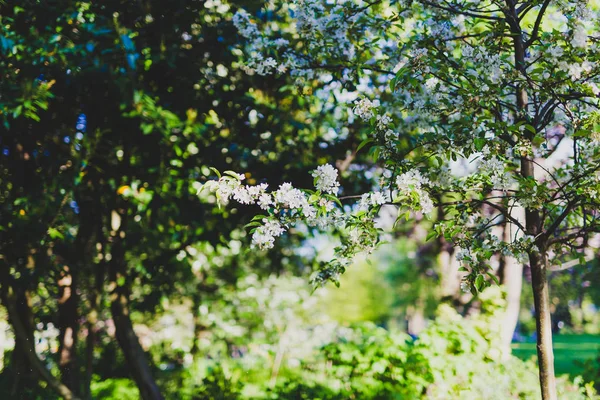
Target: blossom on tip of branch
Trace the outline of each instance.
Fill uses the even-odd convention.
[[[333,166],[329,164],[324,165],[320,166],[312,172],[312,176],[315,177],[315,185],[316,189],[324,193],[337,194],[339,187],[339,182],[337,182],[338,172]]]

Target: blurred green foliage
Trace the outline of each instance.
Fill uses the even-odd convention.
[[[327,343],[313,345],[312,351],[302,351],[300,359],[293,359],[294,363],[284,363],[275,378],[264,374],[275,361],[269,357],[247,363],[245,358],[252,356],[246,353],[239,358],[221,358],[217,369],[205,368],[205,377],[200,384],[194,383],[198,379],[182,371],[186,377],[170,395],[185,399],[226,399],[230,398],[251,399],[434,399],[469,398],[477,399],[538,398],[539,394],[537,371],[534,362],[524,362],[513,356],[503,354],[498,342],[497,312],[501,312],[502,303],[495,295],[485,299],[483,306],[486,312],[475,318],[465,319],[448,306],[442,306],[438,311],[439,318],[433,323],[415,340],[404,334],[395,334],[367,322],[357,323],[350,327],[337,326],[328,337],[321,335]],[[561,399],[585,399],[585,391],[562,377],[559,381]],[[193,393],[202,393],[202,397],[195,397]]]

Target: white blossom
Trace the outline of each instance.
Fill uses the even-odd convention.
[[[401,194],[405,195],[410,199],[412,194],[417,194],[420,210],[425,214],[430,214],[434,209],[434,205],[429,195],[421,186],[430,184],[430,180],[427,178],[422,176],[419,170],[413,169],[398,176],[396,180],[396,184]]]
[[[461,291],[466,293],[470,292],[470,285],[465,281],[461,281],[460,284],[460,289]]]
[[[422,176],[419,170],[415,169],[403,173],[396,178],[396,184],[398,188],[401,192],[409,192],[415,189],[421,189],[422,185],[430,183],[429,179]]]
[[[269,249],[273,247],[275,238],[279,236],[286,231],[284,228],[278,221],[271,219],[266,219],[266,217],[263,221],[264,225],[260,226],[254,232],[252,236],[252,245],[260,248],[261,249]]]
[[[273,204],[272,196],[270,194],[264,193],[259,196],[257,203],[261,209],[266,210]]]
[[[373,206],[381,205],[385,204],[388,200],[387,196],[381,192],[375,192],[370,195],[370,201]]]
[[[571,43],[574,47],[581,48],[585,48],[587,47],[587,43],[588,37],[587,32],[584,26],[580,24],[578,24],[575,28],[573,33],[573,37]]]
[[[377,128],[382,131],[386,129],[391,122],[393,120],[387,115],[377,115]]]
[[[250,21],[250,16],[248,12],[240,8],[233,17],[233,22],[235,26],[242,36],[246,38],[251,38],[259,35],[259,32],[255,24]]]
[[[280,185],[278,190],[273,193],[274,198],[275,202],[281,204],[284,208],[295,209],[300,209],[306,206],[308,203],[304,193],[298,189],[292,187],[291,183],[284,183]]]
[[[315,177],[315,185],[316,189],[320,191],[325,193],[336,194],[339,188],[339,182],[337,182],[338,172],[333,166],[329,164],[324,165],[320,166],[312,172],[312,176]]]
[[[366,121],[370,120],[375,114],[374,109],[379,106],[379,100],[371,101],[365,98],[355,101],[355,106],[353,109],[353,111],[357,116]]]
[[[239,186],[233,190],[233,198],[240,203],[248,205],[253,203],[253,199],[251,195],[249,193],[246,187],[242,186]]]

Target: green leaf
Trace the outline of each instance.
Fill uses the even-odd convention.
[[[436,231],[432,231],[427,234],[426,241],[429,241],[430,239],[438,237],[438,233]]]
[[[64,235],[61,232],[54,228],[49,228],[47,232],[49,236],[53,239],[57,239],[58,238],[60,239],[64,239]]]
[[[475,286],[477,290],[477,291],[481,291],[483,289],[484,285],[484,279],[483,275],[480,274],[476,276],[475,282]]]
[[[236,179],[236,180],[240,180],[240,174],[236,173],[235,171],[227,170],[228,171],[224,171],[223,173],[232,177]]]
[[[364,147],[368,144],[373,142],[375,141],[371,138],[369,138],[362,141],[357,148],[356,152],[358,152]]]
[[[213,167],[209,167],[209,169],[215,173],[219,179],[221,178],[221,174],[217,169]]]
[[[524,127],[526,129],[531,132],[531,133],[536,134],[536,130],[533,126],[529,124],[525,124]]]
[[[474,140],[475,148],[479,151],[481,151],[485,145],[487,141],[485,138],[475,138]]]
[[[496,275],[490,272],[488,272],[487,275],[494,281],[496,285],[500,285],[499,281]]]

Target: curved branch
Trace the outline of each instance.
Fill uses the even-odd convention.
[[[498,21],[502,21],[504,18],[468,11],[470,10],[462,10],[449,6],[444,6],[432,1],[424,0],[419,0],[419,2],[425,5],[445,11],[466,16],[488,20]]]
[[[550,3],[550,0],[545,0],[536,18],[533,29],[531,37],[528,41],[525,42],[525,46],[526,48],[530,46],[534,41],[538,39],[539,35],[539,30],[546,10]]]

